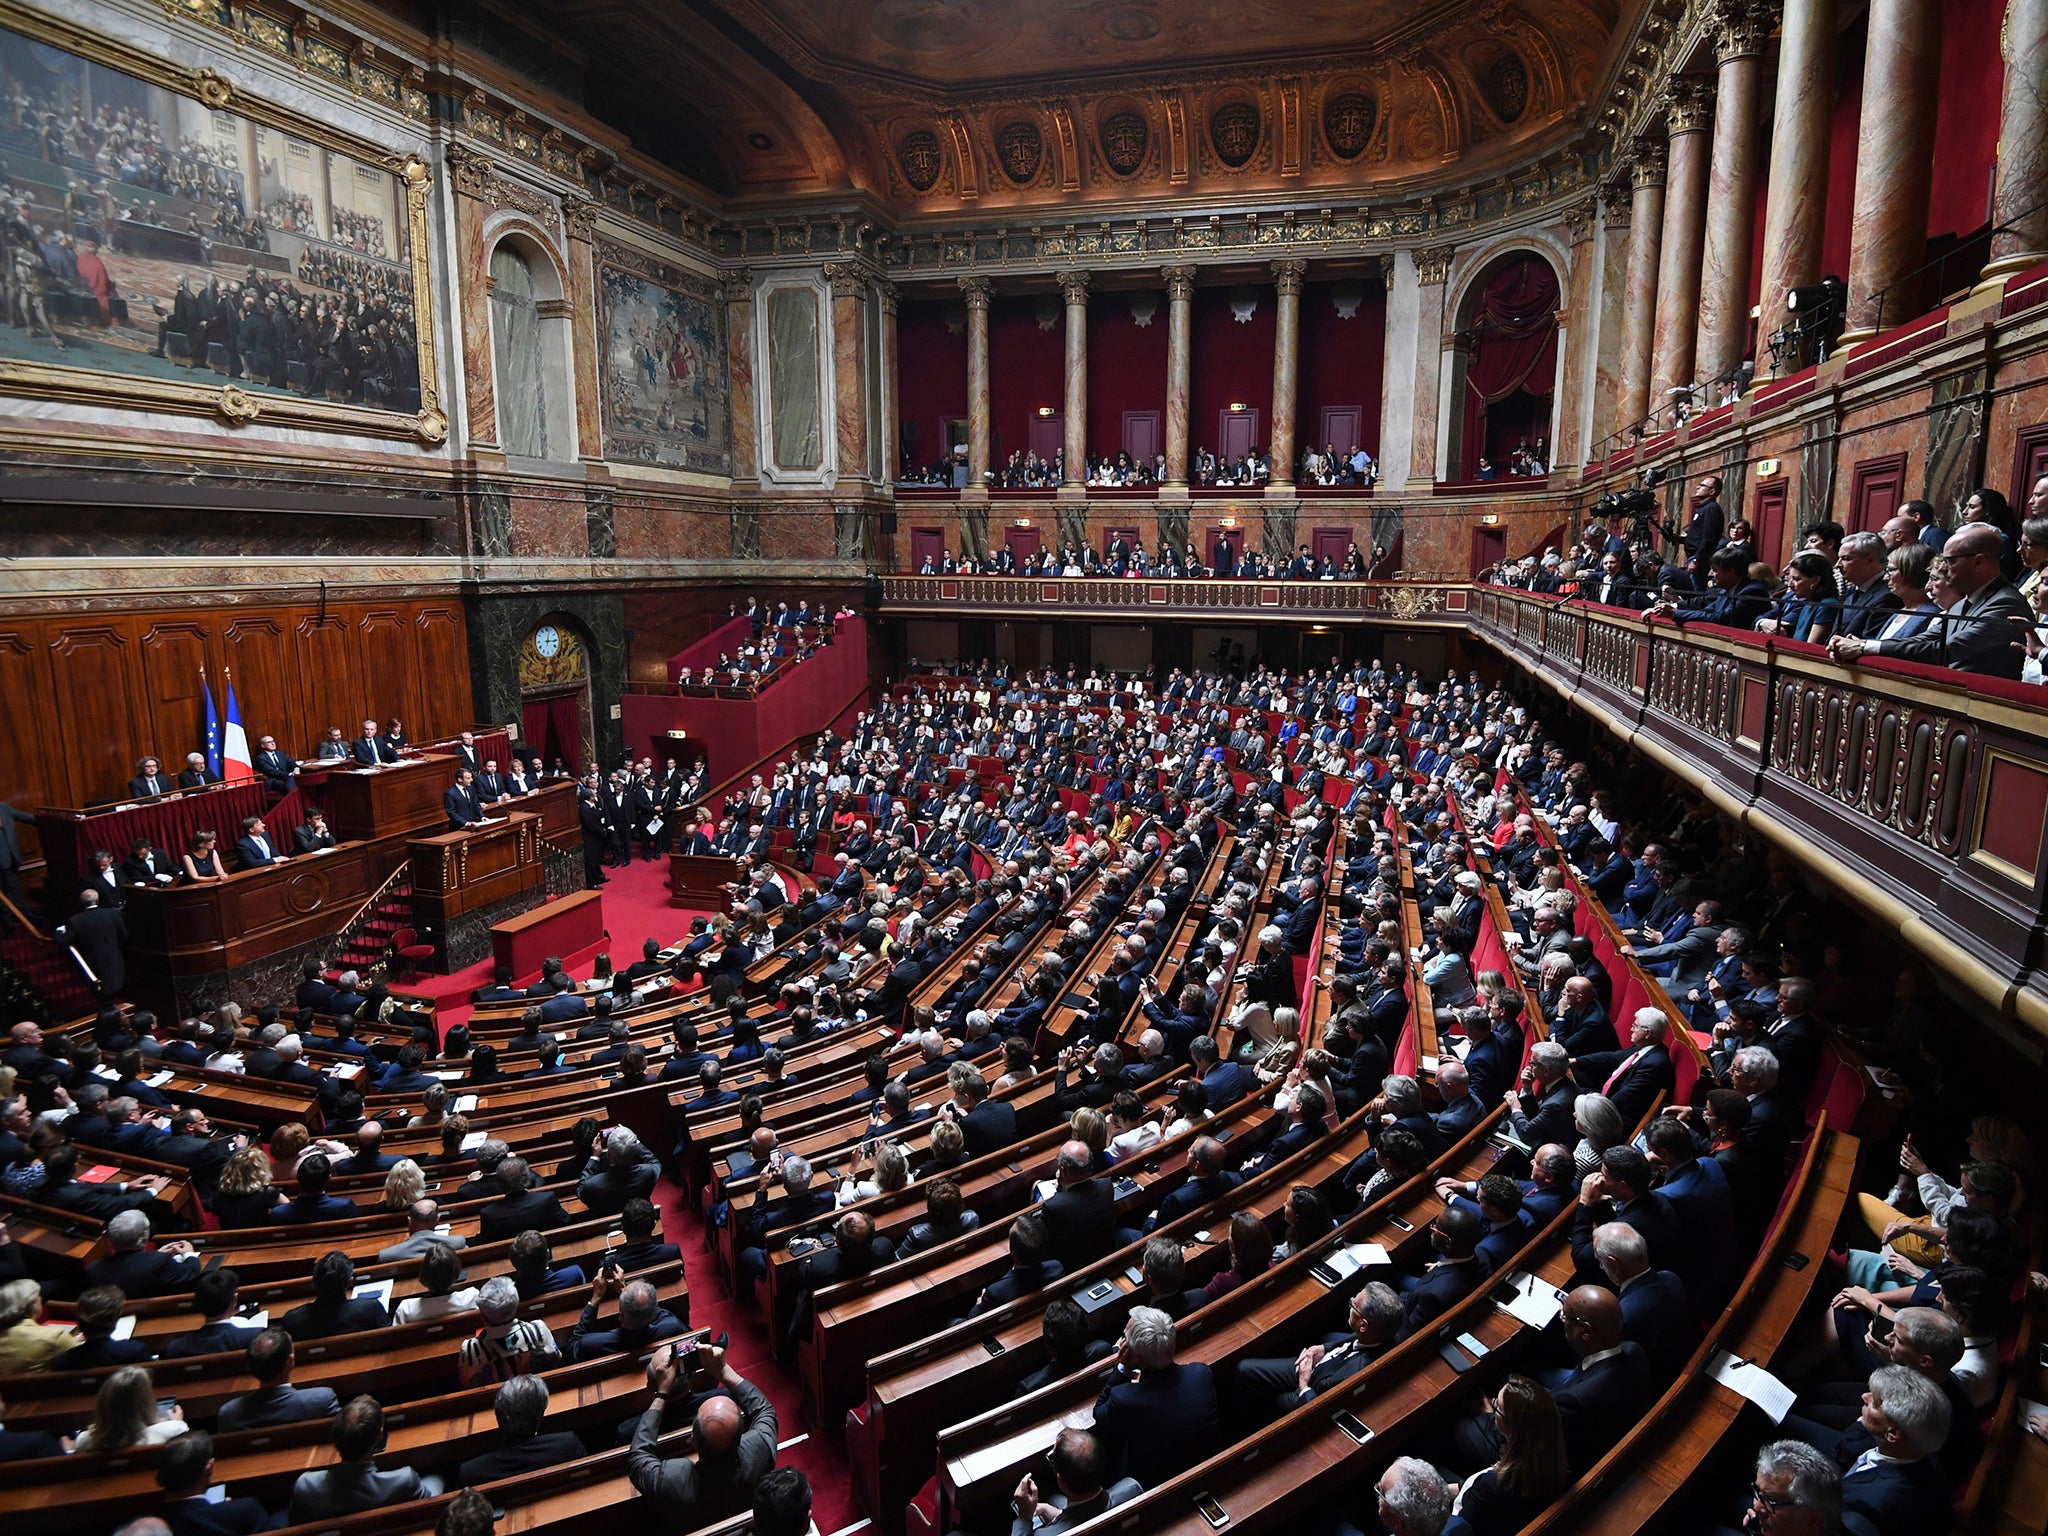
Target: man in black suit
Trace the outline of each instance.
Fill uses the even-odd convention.
[[[1103,1257],[1116,1246],[1118,1228],[1114,1196],[1109,1179],[1093,1174],[1093,1154],[1085,1142],[1069,1141],[1062,1145],[1056,1159],[1057,1190],[1040,1207],[1048,1230],[1050,1255],[1070,1272]]]
[[[499,1442],[491,1449],[462,1461],[455,1482],[462,1487],[471,1487],[576,1459],[585,1453],[578,1435],[565,1429],[541,1434],[550,1399],[549,1389],[541,1377],[529,1374],[515,1376],[497,1388],[493,1406],[499,1429]]]
[[[290,791],[297,772],[297,763],[292,757],[278,749],[273,736],[265,735],[260,737],[252,765],[256,772],[264,777],[267,788],[275,795],[282,795]]]
[[[1642,1347],[1649,1362],[1654,1385],[1660,1391],[1678,1375],[1698,1343],[1699,1332],[1685,1283],[1671,1271],[1651,1268],[1648,1246],[1639,1230],[1616,1220],[1595,1227],[1592,1242],[1599,1269],[1621,1299],[1623,1338]],[[1566,1373],[1561,1373],[1555,1382],[1544,1377],[1544,1386],[1562,1385]]]
[[[474,777],[474,787],[479,803],[486,807],[493,806],[506,797],[508,792],[495,759],[486,759],[481,770]]]
[[[481,769],[482,763],[477,749],[473,732],[465,730],[459,734],[455,747],[455,754],[458,758],[460,768],[465,768],[473,774]]]
[[[1576,1141],[1574,1107],[1579,1088],[1571,1081],[1569,1058],[1564,1048],[1554,1041],[1539,1041],[1531,1047],[1528,1064],[1517,1088],[1503,1095],[1508,1112],[1505,1128],[1531,1150],[1547,1143]]]
[[[85,880],[85,888],[95,891],[103,908],[118,908],[124,905],[127,898],[127,889],[116,866],[113,854],[101,848],[92,854],[92,867]]]
[[[1991,523],[1965,523],[1951,534],[1940,552],[1950,568],[1950,588],[1964,596],[1918,634],[1886,640],[1839,635],[1829,642],[1830,655],[1838,661],[1853,662],[1865,656],[1882,656],[1984,676],[2018,681],[2026,657],[2011,638],[2035,621],[2028,601],[2003,574],[2004,535]]]
[[[171,777],[165,774],[158,759],[154,757],[146,757],[139,762],[136,775],[128,782],[128,794],[135,799],[146,799],[171,793],[176,787]]]
[[[575,1325],[565,1352],[570,1361],[580,1362],[620,1353],[644,1353],[661,1341],[684,1332],[682,1321],[661,1307],[656,1287],[645,1281],[626,1281],[622,1270],[610,1265],[600,1270],[592,1284],[591,1295]],[[601,1305],[615,1298],[618,1304],[616,1325],[609,1329],[598,1329]]]
[[[480,1243],[507,1240],[523,1230],[549,1231],[569,1224],[569,1217],[554,1192],[530,1189],[530,1166],[523,1158],[507,1157],[498,1167],[495,1180],[502,1197],[484,1206],[479,1213]]]
[[[270,1211],[270,1220],[273,1225],[293,1225],[348,1218],[359,1214],[353,1203],[338,1196],[331,1196],[326,1193],[333,1166],[325,1154],[316,1152],[308,1155],[299,1162],[295,1171],[296,1191],[294,1197]]]
[[[119,872],[123,883],[130,885],[157,885],[169,883],[176,876],[172,861],[158,850],[145,838],[137,838],[132,846],[130,856],[121,861]]]
[[[1419,1272],[1402,1278],[1398,1287],[1404,1298],[1405,1315],[1401,1335],[1404,1339],[1427,1329],[1434,1321],[1477,1289],[1490,1273],[1487,1259],[1477,1251],[1486,1225],[1476,1206],[1457,1204],[1440,1213],[1432,1224],[1430,1258]]]
[[[396,749],[387,746],[380,737],[376,720],[365,720],[362,724],[362,734],[349,743],[349,759],[360,766],[374,766],[398,761],[398,755]]]
[[[301,856],[336,847],[336,840],[322,812],[315,810],[309,813],[307,821],[293,829],[292,837],[295,852]]]
[[[140,1210],[125,1210],[111,1217],[105,1226],[110,1253],[85,1267],[87,1284],[98,1287],[119,1287],[126,1296],[140,1298],[181,1293],[192,1290],[202,1270],[202,1262],[189,1242],[172,1242],[152,1251],[146,1246],[150,1233],[149,1220]]]
[[[1176,1332],[1173,1320],[1156,1308],[1138,1306],[1130,1313],[1112,1368],[1105,1377],[1094,1410],[1093,1430],[1119,1474],[1152,1488],[1214,1453],[1221,1443],[1216,1386],[1210,1366],[1199,1363],[1175,1363]]]
[[[1334,1333],[1290,1358],[1244,1359],[1236,1366],[1234,1403],[1247,1428],[1269,1423],[1361,1371],[1393,1345],[1402,1327],[1405,1307],[1394,1289],[1375,1280],[1353,1295],[1348,1308],[1348,1332]]]
[[[177,785],[182,790],[196,790],[221,783],[220,776],[209,768],[205,754],[194,752],[187,755],[186,766],[177,776]]]
[[[1655,1175],[1648,1157],[1631,1144],[1612,1147],[1602,1154],[1601,1167],[1586,1176],[1580,1187],[1571,1244],[1573,1258],[1582,1279],[1601,1273],[1592,1238],[1597,1226],[1610,1220],[1624,1223],[1641,1233],[1647,1246],[1649,1263],[1655,1268],[1670,1269],[1687,1278],[1689,1286],[1697,1290],[1696,1277],[1686,1275],[1683,1261],[1688,1252],[1687,1238],[1672,1203],[1652,1187]]]
[[[85,1341],[54,1357],[49,1368],[55,1371],[72,1371],[146,1363],[154,1357],[147,1343],[133,1338],[122,1340],[113,1338],[127,1297],[117,1285],[106,1284],[90,1286],[77,1298],[74,1326]]]
[[[600,1156],[602,1166],[582,1177],[576,1194],[591,1215],[607,1215],[622,1211],[630,1201],[649,1197],[660,1173],[658,1160],[630,1129],[619,1125],[604,1132]]]
[[[1602,1093],[1614,1103],[1626,1126],[1633,1127],[1641,1120],[1660,1093],[1668,1097],[1676,1082],[1668,1043],[1670,1023],[1661,1010],[1650,1006],[1636,1010],[1627,1049],[1576,1058],[1571,1062],[1574,1075],[1582,1090]]]
[[[355,1152],[335,1165],[334,1171],[342,1175],[385,1174],[400,1160],[396,1155],[382,1152],[383,1125],[378,1121],[370,1120],[360,1125],[355,1131]]]
[[[354,1264],[346,1253],[336,1249],[323,1255],[314,1265],[312,1276],[313,1300],[286,1312],[279,1324],[297,1343],[390,1326],[390,1317],[384,1305],[373,1297],[353,1298]]]
[[[453,827],[458,830],[477,824],[484,818],[484,811],[474,788],[474,777],[467,768],[458,771],[454,785],[444,793],[444,810]]]
[[[1684,563],[1696,582],[1705,583],[1708,559],[1722,545],[1725,529],[1725,515],[1718,499],[1723,485],[1719,476],[1707,475],[1694,488],[1692,514],[1679,540],[1685,556]]]
[[[281,1327],[272,1327],[257,1335],[245,1348],[249,1375],[259,1384],[255,1389],[223,1403],[218,1416],[219,1431],[225,1433],[334,1416],[338,1406],[336,1395],[330,1387],[295,1388],[290,1380],[296,1356],[293,1336]]]
[[[1873,1536],[1911,1536],[1948,1527],[1950,1514],[1949,1481],[1940,1464],[1939,1452],[1949,1436],[1953,1415],[1951,1404],[1936,1382],[1907,1366],[1886,1365],[1870,1375],[1859,1421],[1842,1431],[1794,1415],[1783,1421],[1783,1434],[1816,1447],[1842,1470],[1842,1510],[1856,1531]]]
[[[263,1330],[237,1320],[239,1301],[239,1279],[235,1270],[221,1267],[201,1274],[193,1289],[194,1307],[203,1320],[199,1328],[167,1340],[161,1352],[165,1359],[241,1351],[246,1349]]]
[[[238,868],[253,869],[287,861],[287,856],[278,851],[260,817],[252,816],[244,819],[236,846]]]
[[[155,1475],[164,1497],[157,1514],[173,1536],[252,1536],[271,1527],[273,1519],[264,1505],[252,1496],[231,1497],[214,1502],[206,1496],[214,1480],[215,1456],[211,1435],[195,1428],[165,1444],[156,1457]]]
[[[1017,1141],[1017,1117],[1013,1105],[992,1100],[986,1077],[979,1069],[965,1062],[955,1062],[948,1070],[948,1085],[952,1091],[952,1099],[940,1112],[942,1117],[956,1120],[961,1127],[968,1158],[975,1158],[1010,1147]]]
[[[1038,1210],[1028,1210],[1012,1221],[1007,1244],[1012,1267],[988,1284],[969,1311],[970,1317],[987,1313],[1040,1290],[1063,1276],[1066,1267],[1048,1253],[1050,1241],[1047,1223]]]
[[[97,994],[103,1001],[115,997],[126,983],[124,949],[127,937],[123,915],[117,908],[100,906],[100,892],[90,887],[80,891],[80,911],[54,931],[59,942],[67,946],[89,971]]]
[[[1186,1176],[1181,1185],[1164,1197],[1154,1215],[1147,1219],[1144,1230],[1148,1232],[1221,1198],[1242,1183],[1242,1175],[1227,1166],[1229,1155],[1224,1143],[1212,1136],[1200,1136],[1193,1142],[1187,1153]]]
[[[1562,1424],[1569,1463],[1573,1468],[1594,1466],[1647,1411],[1655,1391],[1648,1361],[1640,1346],[1623,1340],[1621,1301],[1610,1291],[1598,1285],[1583,1285],[1566,1294],[1561,1310],[1565,1341],[1579,1362],[1552,1393]],[[1503,1442],[1489,1403],[1478,1415],[1461,1419],[1454,1432],[1455,1462],[1469,1472],[1496,1463]]]
[[[624,1242],[609,1253],[620,1269],[628,1274],[681,1259],[678,1245],[662,1241],[659,1236],[659,1214],[651,1199],[636,1197],[627,1201],[620,1213],[620,1228]]]
[[[767,1242],[774,1231],[825,1215],[835,1207],[835,1196],[829,1185],[813,1186],[813,1167],[806,1158],[776,1152],[771,1159],[769,1169],[758,1176],[754,1201],[743,1214],[735,1211],[735,1242],[740,1245],[737,1268],[740,1279],[749,1284],[767,1277]],[[768,1190],[779,1180],[784,1194],[771,1200]]]

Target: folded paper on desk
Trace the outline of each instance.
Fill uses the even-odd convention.
[[[356,1286],[351,1293],[351,1299],[373,1299],[388,1309],[395,1286],[395,1281],[392,1277]]]
[[[1794,1405],[1796,1394],[1767,1370],[1751,1362],[1738,1359],[1726,1350],[1720,1350],[1709,1364],[1708,1375],[1764,1410],[1775,1423],[1782,1423]]]
[[[1512,1299],[1501,1304],[1502,1308],[1525,1325],[1539,1329],[1547,1328],[1560,1312],[1562,1303],[1555,1287],[1525,1271],[1516,1270],[1503,1277],[1502,1283],[1512,1287],[1515,1293]]]

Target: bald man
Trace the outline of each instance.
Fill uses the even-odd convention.
[[[729,1365],[723,1348],[707,1347],[685,1357],[673,1346],[664,1346],[651,1357],[646,1375],[654,1395],[635,1428],[628,1454],[628,1474],[638,1493],[654,1502],[664,1528],[691,1529],[721,1521],[750,1508],[755,1485],[773,1468],[778,1441],[777,1416],[768,1399]],[[691,1361],[711,1395],[701,1397],[693,1417],[693,1455],[662,1458],[654,1449],[671,1396],[678,1394],[684,1361]]]
[[[1552,1392],[1562,1422],[1568,1459],[1573,1468],[1591,1468],[1646,1413],[1656,1392],[1647,1356],[1639,1344],[1624,1341],[1622,1304],[1612,1291],[1597,1285],[1583,1285],[1567,1293],[1561,1306],[1565,1340],[1577,1361],[1568,1378]],[[1495,1463],[1503,1445],[1489,1399],[1478,1415],[1464,1418],[1455,1429],[1457,1465],[1470,1472]]]

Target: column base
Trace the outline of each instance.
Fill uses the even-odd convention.
[[[1055,500],[1062,503],[1086,503],[1088,498],[1085,484],[1062,484],[1055,493]]]
[[[1998,258],[1983,268],[1972,296],[1994,289],[2002,291],[2005,280],[2048,259],[2048,252],[2034,251]]]
[[[1830,350],[1830,361],[1846,358],[1852,351],[1874,338],[1878,333],[1876,328],[1868,326],[1845,331]]]
[[[1276,480],[1269,481],[1263,489],[1263,500],[1292,501],[1298,500],[1297,486],[1291,481]]]
[[[1155,499],[1160,502],[1187,503],[1191,501],[1189,486],[1187,482],[1166,481],[1160,484]]]
[[[961,489],[959,496],[959,505],[977,505],[986,506],[991,499],[987,486],[970,486]]]

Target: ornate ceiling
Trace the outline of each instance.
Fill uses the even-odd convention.
[[[1326,196],[1349,198],[1474,176],[1524,161],[1570,137],[1607,73],[1618,28],[1641,0],[554,0],[545,8],[481,0],[503,23],[583,64],[586,109],[737,206],[821,194],[867,193],[905,223],[983,214]]]

